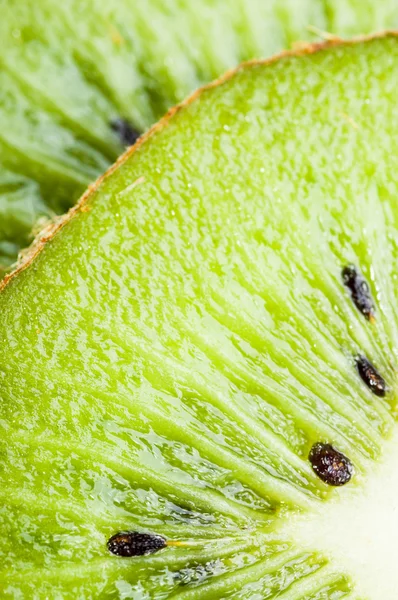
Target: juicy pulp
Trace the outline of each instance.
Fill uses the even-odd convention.
[[[340,499],[341,505],[373,485],[396,426],[396,367],[398,358],[397,279],[397,212],[398,39],[394,35],[353,44],[335,45],[266,63],[247,65],[217,85],[204,90],[160,124],[92,190],[26,268],[8,280],[0,296],[0,383],[1,595],[6,598],[130,598],[327,600],[363,598],[362,571],[349,561],[336,542],[336,529],[320,544],[313,527]],[[351,481],[336,492],[316,477],[307,456],[316,442],[329,442],[351,460],[356,470]],[[106,541],[117,532],[130,530],[144,531],[188,544],[129,559],[110,555]],[[359,312],[342,280],[342,267],[356,265],[368,282],[375,302],[375,320],[370,322]],[[390,388],[384,399],[374,395],[359,376],[354,358],[360,354],[373,363]],[[376,584],[368,589],[368,600],[381,600]],[[380,558],[377,541],[368,573]],[[396,570],[381,591],[395,585]],[[389,540],[390,527],[379,533]]]
[[[62,0],[2,0],[0,31],[0,269],[7,267],[16,260],[17,251],[28,244],[37,220],[60,214],[70,207],[89,184],[97,178],[122,151],[124,144],[110,125],[118,118],[127,119],[138,131],[144,131],[170,107],[194,89],[245,59],[268,56],[300,40],[315,39],[311,26],[338,35],[362,34],[381,29],[398,27],[398,6],[396,0],[295,0],[201,0],[200,5],[194,0],[148,0],[144,2],[121,0]],[[20,182],[17,195],[9,187],[10,172]],[[26,199],[21,203],[21,192]]]

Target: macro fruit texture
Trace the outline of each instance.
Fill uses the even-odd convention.
[[[39,0],[1,0],[0,39],[0,266],[3,270],[15,261],[18,251],[27,245],[41,221],[62,213],[74,203],[87,186],[99,176],[136,137],[156,121],[169,107],[182,100],[188,93],[244,60],[255,57],[265,57],[290,46],[298,40],[314,40],[313,27],[339,35],[361,34],[382,29],[398,27],[398,8],[396,0],[203,0],[147,0],[143,2],[127,0]]]
[[[126,598],[327,600],[346,599],[391,600],[397,588],[396,509],[397,496],[396,371],[398,357],[397,268],[398,38],[392,35],[349,44],[329,43],[267,62],[249,64],[200,92],[162,121],[101,179],[14,275],[5,280],[0,296],[1,559],[0,588],[2,598]],[[356,302],[351,289],[366,291],[367,303]]]

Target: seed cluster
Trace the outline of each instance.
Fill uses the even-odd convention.
[[[322,481],[331,486],[342,486],[351,480],[354,471],[354,467],[349,459],[330,444],[317,442],[312,447],[308,457],[314,471]],[[350,290],[352,300],[359,311],[370,321],[374,320],[375,308],[369,286],[357,268],[353,265],[347,265],[342,270],[342,277],[344,285]],[[376,395],[382,397],[386,395],[387,386],[385,381],[376,368],[365,356],[359,354],[355,357],[355,361],[358,373],[369,389]]]
[[[380,397],[384,397],[387,390],[387,386],[385,381],[378,371],[370,361],[364,356],[358,355],[355,360],[358,372],[361,378],[370,390],[376,395]]]
[[[107,542],[108,549],[112,554],[125,557],[142,556],[154,553],[161,549],[165,548],[167,544],[165,539],[161,536],[153,534],[144,533],[133,531],[128,531],[126,532],[120,532],[111,537]]]
[[[353,302],[357,308],[368,320],[373,321],[375,313],[375,308],[368,283],[366,281],[354,265],[348,265],[342,269],[342,276],[344,284],[350,291]]]
[[[326,484],[332,486],[342,486],[350,481],[354,472],[353,464],[348,458],[329,443],[317,442],[312,446],[308,458],[314,472]],[[131,531],[117,533],[108,540],[108,549],[113,554],[126,557],[148,555],[166,547],[168,544],[164,538],[158,535]],[[342,269],[343,284],[350,290],[352,299],[358,310],[369,320],[373,320],[375,309],[369,286],[363,277],[354,265],[348,265]],[[386,382],[371,362],[364,356],[359,354],[355,357],[355,361],[358,373],[370,390],[377,396],[385,396],[387,389]],[[111,124],[112,128],[119,132],[125,143],[133,143],[138,135],[132,129],[129,124],[121,119],[119,119]],[[172,543],[170,545],[181,545],[180,542]]]
[[[140,133],[132,127],[130,123],[124,119],[120,118],[117,118],[110,123],[111,129],[117,133],[122,144],[128,146],[134,144],[140,136]]]
[[[323,482],[331,486],[341,486],[349,482],[353,474],[354,470],[352,463],[346,456],[334,448],[331,444],[317,442],[313,446],[308,457],[314,471]]]

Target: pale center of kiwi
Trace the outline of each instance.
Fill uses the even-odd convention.
[[[385,447],[382,463],[369,465],[370,475],[362,485],[347,485],[336,491],[335,499],[323,503],[317,512],[298,517],[295,522],[289,521],[286,533],[298,543],[312,550],[316,548],[324,554],[330,556],[332,564],[339,570],[348,573],[356,586],[355,591],[362,597],[371,600],[385,600],[395,598],[398,588],[398,430],[395,430]]]

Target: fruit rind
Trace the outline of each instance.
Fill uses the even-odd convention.
[[[362,173],[386,166],[378,182],[393,185],[396,144],[396,38],[284,61],[272,67],[248,69],[190,106],[107,179],[74,220],[2,296],[2,422],[6,461],[3,472],[7,501],[3,553],[7,558],[1,579],[26,589],[51,583],[59,574],[64,590],[79,584],[82,571],[87,576],[79,594],[90,597],[95,581],[89,556],[102,556],[113,592],[122,568],[130,585],[146,569],[175,564],[178,577],[171,585],[180,586],[180,572],[192,564],[199,546],[203,562],[214,564],[211,548],[213,536],[230,553],[227,531],[256,545],[247,551],[259,564],[246,572],[229,570],[220,598],[235,584],[243,586],[260,579],[266,587],[269,568],[285,572],[286,555],[272,564],[268,543],[257,536],[272,534],[299,509],[306,494],[306,520],[317,517],[313,504],[326,514],[335,497],[359,496],[364,476],[372,480],[376,461],[382,453],[390,401],[376,399],[360,381],[353,359],[359,351],[370,358],[392,386],[395,380],[397,319],[383,312],[383,299],[397,298],[392,278],[396,249],[386,244],[397,225],[372,220],[384,207]],[[189,544],[135,561],[135,567],[107,553],[106,542],[117,531],[144,531]],[[341,449],[356,467],[355,479],[341,490],[329,489],[311,469],[307,454],[313,443],[322,441]],[[373,326],[357,312],[341,282],[340,270],[353,261],[370,280],[380,317]],[[315,597],[326,578],[317,546],[315,557],[302,556],[294,567],[301,597]],[[181,588],[182,597],[216,593],[224,574],[210,570],[202,588]],[[43,550],[31,553],[23,518],[39,523],[37,539]],[[53,516],[67,514],[82,534],[72,536]],[[350,570],[344,565],[332,574],[333,591],[346,592],[340,574]],[[338,109],[355,118],[359,131],[342,119]],[[147,586],[160,594],[156,571]],[[189,513],[189,524],[180,523],[180,509]],[[29,560],[35,560],[38,568],[26,577]],[[92,480],[101,496],[92,503]],[[18,556],[7,564],[10,543]],[[64,476],[70,480],[72,493],[64,493]],[[38,569],[48,556],[48,576]],[[394,192],[385,203],[394,214]],[[283,538],[296,544],[294,530]],[[234,547],[240,565],[246,555]],[[75,567],[63,557],[68,548]],[[105,471],[111,478],[110,486],[102,480]],[[73,455],[73,470],[64,469]],[[311,577],[312,567],[323,570]]]
[[[313,54],[337,47],[347,47],[363,43],[368,41],[390,37],[398,38],[398,30],[388,30],[369,35],[359,36],[346,40],[336,37],[325,41],[300,45],[290,50],[283,51],[269,58],[249,60],[226,72],[220,77],[196,90],[183,101],[170,109],[167,113],[130,147],[123,153],[111,167],[92,184],[88,188],[75,205],[64,215],[48,226],[39,234],[26,252],[14,271],[6,275],[0,283],[0,293],[6,288],[13,279],[30,266],[43,249],[66,224],[73,219],[81,212],[87,210],[86,206],[90,199],[100,187],[102,183],[145,143],[149,139],[159,132],[163,130],[180,111],[195,102],[201,95],[214,88],[221,86],[243,70],[258,66],[271,65],[281,60]]]

